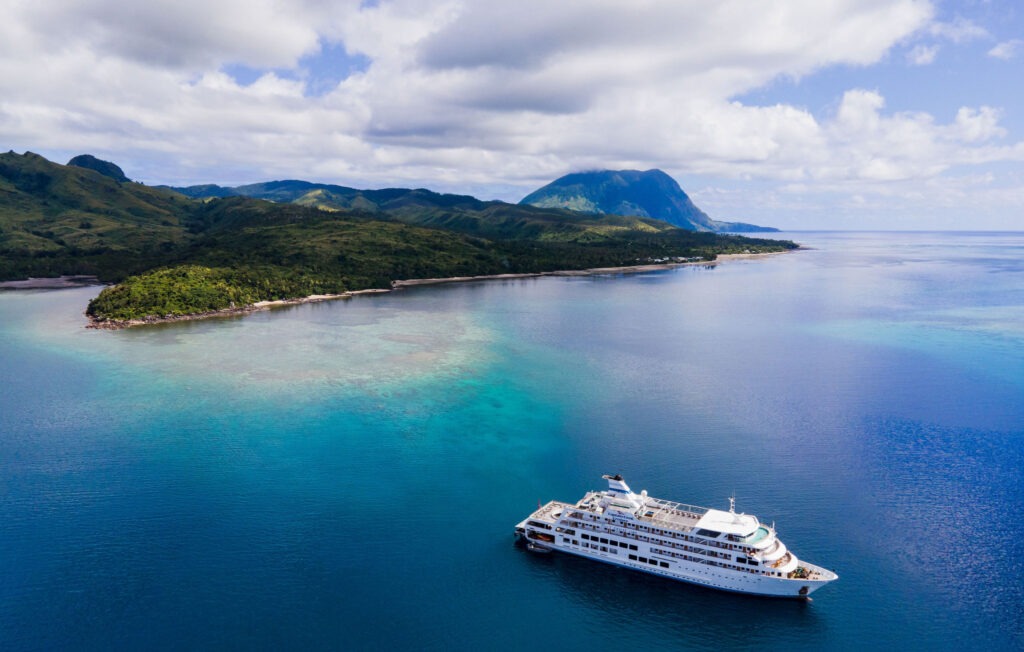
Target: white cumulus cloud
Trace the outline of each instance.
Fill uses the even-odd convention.
[[[907,53],[907,61],[913,65],[927,65],[934,62],[939,50],[938,45],[928,45],[918,44]]]
[[[1014,39],[999,43],[988,51],[988,55],[991,57],[1004,60],[1010,60],[1016,57],[1022,52],[1024,52],[1024,41],[1018,39]]]
[[[146,2],[53,0],[43,3],[8,2],[0,26],[0,135],[8,147],[67,155],[88,152],[118,161],[132,177],[161,182],[246,182],[287,176],[366,186],[422,185],[466,192],[497,192],[508,199],[571,169],[602,167],[663,168],[674,174],[841,184],[881,183],[933,177],[954,166],[980,161],[1019,160],[1019,146],[999,143],[1007,136],[995,108],[974,105],[944,119],[921,112],[887,112],[881,90],[849,90],[828,115],[783,102],[760,106],[737,99],[778,79],[799,80],[829,67],[864,68],[885,60],[892,50],[923,36],[959,43],[988,34],[969,19],[936,22],[936,10],[927,0],[791,0],[785,3],[644,1],[625,4],[615,0],[382,0],[374,4],[353,0],[150,0]],[[324,88],[318,66],[327,66],[326,47],[366,59],[345,78]],[[916,44],[906,55],[914,65],[934,62],[939,45]],[[253,72],[244,84],[231,75],[237,66]]]
[[[951,41],[955,43],[962,43],[985,38],[989,36],[989,32],[983,27],[968,19],[962,17],[958,17],[951,21],[945,22],[936,21],[929,26],[928,31],[931,35]]]

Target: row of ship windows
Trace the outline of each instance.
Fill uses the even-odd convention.
[[[768,574],[781,576],[781,573],[767,573],[750,568],[693,557],[684,554],[653,548],[650,551],[669,556],[679,558],[689,562],[701,563],[713,566],[748,572],[752,574]]]
[[[584,539],[598,542],[602,544],[631,549],[632,550],[638,550],[638,547],[635,545],[599,537],[593,536],[584,533],[579,536]]]
[[[685,544],[668,541],[660,542],[658,543],[693,553],[716,558],[730,559],[732,556],[724,552],[719,552],[712,550],[708,550],[691,546]]]
[[[633,561],[638,561],[641,563],[646,563],[655,566],[659,566],[663,568],[669,568],[669,563],[664,561],[660,561],[655,559],[651,559],[644,557],[639,557],[636,555],[631,554],[627,557]]]
[[[610,549],[606,546],[602,546],[598,544],[589,544],[585,542],[580,545],[584,548],[589,548],[595,550],[601,550],[599,551],[617,555],[619,550],[612,548]]]
[[[610,549],[606,546],[602,546],[597,543],[589,543],[585,542],[581,543],[577,540],[566,537],[562,537],[562,542],[566,544],[570,544],[584,548],[592,549],[596,551],[599,550],[602,552],[618,555],[620,553],[614,547]]]
[[[694,553],[712,557],[718,557],[730,560],[731,556],[726,553],[702,549],[669,541],[653,541],[660,544],[686,550]],[[637,550],[637,545],[620,543],[613,540],[590,536],[586,534],[580,534],[585,539],[600,540],[601,543],[608,543],[633,550]],[[628,533],[617,533],[617,534],[650,543],[651,541],[649,537]],[[573,524],[579,527],[586,527],[582,524]]]
[[[671,537],[681,539],[695,543],[724,549],[739,550],[748,550],[743,546],[691,536],[674,531],[667,530],[624,522],[621,527],[634,529],[638,531],[647,532],[665,537]],[[603,520],[596,517],[576,512],[570,515],[575,518],[586,519],[602,522]],[[585,527],[581,522],[577,527]],[[702,533],[707,530],[701,530]]]
[[[614,546],[628,547],[633,550],[637,549],[635,545],[619,543],[612,540],[603,539],[585,534],[581,534],[582,538],[591,540],[596,543],[581,543],[577,540],[563,537],[563,543],[570,543],[579,547],[602,551],[618,555],[618,550]],[[744,571],[754,574],[766,574],[779,576],[783,574],[778,572],[766,573],[752,569],[695,557],[666,550],[651,548],[652,552],[689,561],[695,563],[700,563],[718,567]],[[648,558],[630,554],[628,559],[635,561],[665,568],[669,567],[668,562]],[[597,543],[599,542],[613,545],[611,549]]]

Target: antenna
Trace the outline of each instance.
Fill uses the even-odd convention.
[[[729,498],[730,506],[730,513],[735,513],[735,497],[734,495]]]

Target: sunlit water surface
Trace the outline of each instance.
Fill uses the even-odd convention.
[[[0,293],[0,649],[556,649],[560,650],[1014,648],[1024,647],[1024,249],[1023,234],[866,234],[786,233],[812,249],[777,257],[627,276],[537,279],[427,287],[233,318],[109,332],[86,331],[81,311],[96,289]],[[512,527],[542,499],[576,500],[611,471],[656,496],[724,508],[731,494],[741,509],[777,524],[782,539],[801,557],[837,570],[841,577],[807,604],[720,593],[562,556],[534,557],[512,545]]]

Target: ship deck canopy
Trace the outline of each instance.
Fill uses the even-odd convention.
[[[708,509],[697,523],[695,527],[711,531],[741,536],[749,536],[757,530],[759,523],[755,516],[713,509]]]

